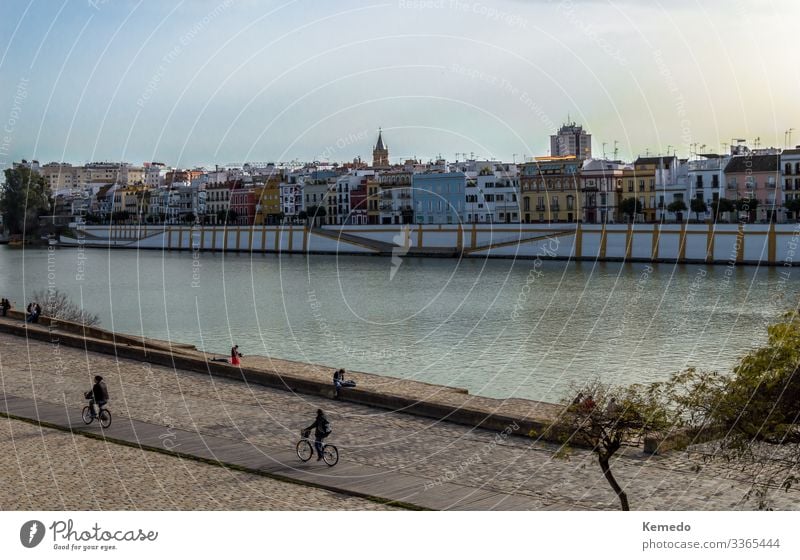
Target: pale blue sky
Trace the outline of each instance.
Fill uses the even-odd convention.
[[[560,0],[335,2],[319,0],[284,1],[224,0],[171,2],[122,0],[3,0],[0,13],[0,165],[23,158],[72,161],[123,160],[135,163],[154,159],[176,165],[266,161],[369,158],[377,127],[383,126],[393,161],[415,155],[426,160],[440,153],[451,160],[459,153],[507,159],[547,154],[549,133],[569,115],[593,134],[595,154],[618,139],[621,158],[665,151],[670,145],[686,156],[691,143],[705,144],[710,152],[732,138],[761,138],[762,145],[783,146],[786,130],[794,126],[793,144],[800,144],[800,69],[795,31],[800,18],[800,2],[793,0],[696,1]]]

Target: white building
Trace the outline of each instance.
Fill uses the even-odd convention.
[[[703,154],[696,159],[688,162],[688,189],[686,197],[688,208],[691,200],[696,198],[704,200],[708,207],[705,219],[713,214],[712,206],[716,200],[724,198],[731,200],[736,199],[736,192],[726,192],[725,168],[731,157],[727,155]]]

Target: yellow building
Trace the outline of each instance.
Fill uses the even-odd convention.
[[[254,223],[256,225],[272,225],[280,223],[281,204],[280,195],[280,176],[268,178],[265,184],[254,188],[254,196],[256,203],[256,213]]]
[[[380,223],[380,193],[381,189],[378,180],[374,177],[369,177],[367,180],[367,224],[376,224]]]
[[[119,189],[114,192],[112,209],[113,213],[127,212],[129,219],[134,221],[138,220],[139,215],[145,216],[147,211],[145,201],[149,202],[149,196],[145,196],[149,189],[143,188],[126,187]]]
[[[538,157],[532,162],[522,164],[520,175],[520,187],[522,195],[522,219],[524,223],[539,222],[575,222],[581,219],[583,205],[580,182],[581,160],[572,156],[551,156],[547,157]]]

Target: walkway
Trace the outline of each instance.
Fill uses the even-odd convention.
[[[555,456],[557,445],[535,442],[525,436],[498,437],[498,432],[307,394],[146,363],[64,346],[56,338],[51,342],[0,333],[0,411],[126,444],[164,450],[167,446],[180,453],[343,492],[406,502],[421,507],[439,509],[618,509],[618,503],[590,451],[572,450],[568,461]],[[741,500],[750,487],[730,465],[708,465],[697,471],[682,452],[650,457],[634,449],[612,464],[618,480],[627,488],[633,509],[664,510],[714,510],[755,509],[755,504]],[[333,442],[340,448],[341,463],[330,469],[315,462],[303,464],[293,455],[300,428],[312,422],[316,408],[324,408],[334,426]],[[115,421],[105,435],[96,424],[85,427],[79,417],[92,376],[99,373],[107,379]],[[796,490],[774,494],[774,509],[797,509],[800,503]],[[0,453],[15,453],[5,444]]]
[[[148,450],[159,451],[216,463],[231,468],[243,469],[248,472],[305,483],[309,485],[363,497],[375,497],[386,501],[412,505],[420,508],[444,510],[520,510],[535,509],[538,504],[523,496],[513,496],[494,491],[446,483],[430,485],[428,480],[421,477],[369,467],[343,459],[333,468],[315,460],[303,464],[292,450],[272,450],[241,440],[208,435],[122,417],[115,418],[110,427],[104,430],[96,422],[85,426],[78,409],[6,394],[0,405],[0,414],[15,418],[33,420],[44,426],[60,428],[78,434],[92,435],[113,443],[125,444]]]

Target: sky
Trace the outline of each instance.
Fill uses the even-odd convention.
[[[745,139],[752,145],[783,147],[789,141],[800,145],[800,68],[796,32],[800,9],[798,0],[552,0],[401,0],[371,2],[307,0],[258,1],[252,0],[3,0],[0,4],[0,169],[24,158],[80,164],[91,161],[159,161],[178,166],[264,162],[369,159],[380,126],[393,163],[410,158],[495,158],[509,161],[549,154],[549,135],[568,119],[584,126],[593,135],[593,155],[629,159],[643,154],[719,152],[734,139]]]

